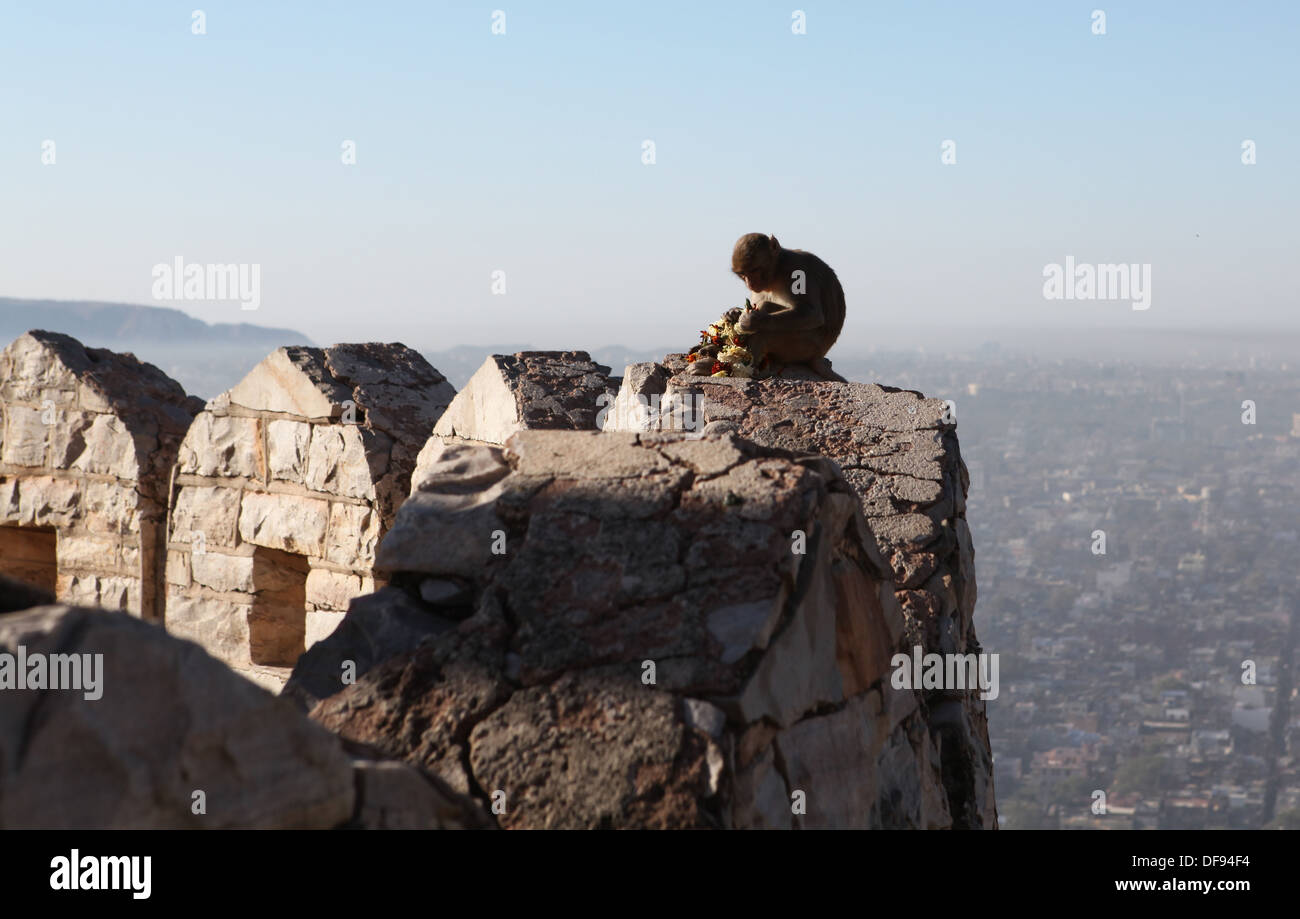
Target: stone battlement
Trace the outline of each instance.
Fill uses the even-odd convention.
[[[244,677],[294,700],[334,734],[423,770],[470,813],[487,813],[492,789],[518,790],[499,826],[995,827],[996,819],[984,704],[974,691],[893,689],[888,671],[897,652],[976,653],[974,553],[964,511],[968,476],[942,402],[884,386],[791,378],[760,381],[689,376],[680,354],[612,376],[582,351],[492,355],[459,394],[415,351],[392,343],[280,349],[206,407],[154,367],[50,333],[31,332],[0,353],[0,572],[53,593],[61,602],[123,610],[191,640]]]

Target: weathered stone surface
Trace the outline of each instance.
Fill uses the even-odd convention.
[[[490,610],[449,630],[434,617],[410,608],[409,601],[388,592],[367,606],[370,620],[386,627],[385,642],[417,644],[416,650],[394,656],[370,669],[353,684],[315,705],[311,717],[350,741],[364,743],[389,756],[398,757],[432,771],[459,793],[470,792],[467,752],[471,729],[507,699],[511,688],[504,674],[504,622]],[[341,630],[323,656],[309,663],[323,666],[303,667],[299,686],[318,695],[329,690],[329,672],[323,661],[364,646],[355,634]]]
[[[63,572],[58,575],[55,594],[71,603],[89,607],[98,607],[137,613],[141,607],[140,580],[133,578],[87,574],[77,575]]]
[[[36,330],[22,335],[0,354],[0,400],[7,412],[17,404],[41,414],[50,413],[50,427],[108,424],[100,418],[117,419],[129,437],[129,442],[118,441],[130,457],[132,476],[152,498],[165,500],[166,478],[175,462],[177,444],[202,404],[197,398],[186,396],[182,388],[153,365],[139,361],[133,355],[86,347],[67,335]],[[55,468],[71,468],[78,457],[65,455],[66,463]]]
[[[673,696],[645,687],[627,670],[609,668],[564,676],[553,685],[535,687],[515,693],[508,702],[475,727],[470,739],[470,760],[476,782],[490,793],[504,791],[506,810],[498,819],[505,828],[682,828],[716,826],[716,818],[703,806],[709,797],[708,750],[712,740],[685,724],[681,703]]]
[[[42,420],[43,410],[15,405],[6,408],[3,447],[3,451],[0,455],[4,463],[19,466],[44,467],[48,434],[53,425],[46,425]]]
[[[174,543],[181,543],[194,547],[194,552],[203,552],[208,547],[235,547],[240,508],[241,491],[235,488],[201,485],[180,489],[171,509],[170,540]]]
[[[432,614],[421,605],[410,600],[402,590],[391,587],[353,599],[340,625],[326,638],[316,643],[300,657],[283,691],[285,695],[297,700],[307,708],[345,689],[344,677],[357,678],[365,675],[376,665],[416,647],[425,638],[453,628],[454,623]],[[345,661],[351,664],[345,671]]]
[[[472,599],[471,592],[466,585],[455,580],[440,578],[426,578],[421,580],[419,587],[420,599],[429,606],[435,608],[457,608],[467,606]]]
[[[54,528],[59,542],[45,566],[57,573],[51,583],[61,601],[101,605],[158,621],[163,611],[156,562],[165,538],[164,525],[170,477],[184,432],[201,405],[158,369],[129,355],[85,347],[66,335],[34,330],[19,337],[0,353],[0,527],[15,528],[0,555],[0,572],[19,577],[32,574],[32,565],[12,550],[23,538],[36,543],[45,537],[20,529],[26,527]]]
[[[225,554],[218,551],[208,551],[200,553],[193,553],[191,561],[191,576],[193,582],[223,593],[235,591],[251,594],[255,591],[254,578],[254,561],[251,555],[242,556]]]
[[[309,606],[334,610],[346,610],[350,602],[361,595],[363,588],[363,579],[356,574],[339,572],[322,568],[313,568],[308,573],[305,584],[306,601]]]
[[[517,430],[597,430],[596,415],[613,398],[609,381],[609,368],[593,362],[586,352],[539,352],[489,356],[440,419],[434,431],[438,435],[502,444]]]
[[[267,424],[268,461],[271,478],[302,485],[307,475],[308,453],[312,440],[312,425],[302,422],[282,420],[270,420]]]
[[[444,445],[435,438],[430,443],[438,443],[437,453],[421,457],[425,477],[416,481],[415,489],[398,514],[398,523],[379,548],[376,569],[382,572],[399,570],[474,578],[494,558],[493,545],[500,540],[493,535],[503,528],[494,506],[503,493],[503,481],[509,470],[499,450],[488,446]],[[462,468],[469,474],[463,481],[458,475]],[[438,533],[437,541],[429,539],[429,533]]]
[[[799,821],[803,827],[832,829],[869,828],[878,823],[872,812],[877,794],[875,760],[880,744],[869,699],[863,695],[850,700],[840,711],[824,716],[807,718],[780,734],[775,742],[786,768],[792,791],[802,791],[806,796],[807,809]]]
[[[414,457],[457,394],[451,384],[417,352],[400,344],[359,343],[335,345],[325,351],[324,358],[329,373],[344,386],[351,388],[353,400],[364,415],[361,425],[365,430],[385,433],[393,442],[411,447],[411,457],[395,460],[398,480],[404,480],[409,474]],[[403,495],[409,487],[409,481],[402,481],[401,488]]]
[[[867,576],[855,566],[838,562],[833,566],[836,618],[836,653],[845,696],[851,696],[868,689],[888,676],[891,668],[891,660],[904,634],[904,622],[901,608],[890,586]]]
[[[450,484],[454,483],[465,489],[495,482],[508,473],[509,468],[501,451],[480,445],[462,444],[444,441],[441,437],[434,436],[429,439],[418,455],[416,468],[412,477],[413,492],[423,489],[427,485]]]
[[[179,473],[210,477],[257,477],[260,472],[259,458],[261,435],[255,418],[218,415],[205,411],[197,416],[180,450],[178,468]]]
[[[502,447],[445,442],[436,437],[422,454],[412,496],[379,550],[384,570],[396,584],[373,596],[374,614],[415,618],[422,626],[394,639],[414,648],[379,665],[316,705],[312,716],[344,737],[433,771],[456,790],[477,796],[485,807],[505,795],[501,826],[792,826],[791,802],[775,742],[807,721],[852,705],[869,712],[872,746],[841,756],[833,745],[812,757],[818,774],[842,776],[889,753],[895,772],[881,779],[860,824],[885,825],[880,795],[907,802],[915,826],[935,771],[929,748],[912,744],[908,730],[928,738],[915,706],[908,725],[895,724],[877,701],[863,701],[885,681],[890,656],[901,648],[905,621],[891,590],[889,566],[835,465],[816,457],[798,457],[731,437],[520,431]],[[318,647],[333,654],[314,697],[338,688],[339,660],[367,651],[368,640],[347,633],[346,625]],[[445,615],[441,631],[429,635],[424,624]],[[502,535],[503,553],[490,551],[494,530]]]
[[[59,559],[66,566],[88,569],[103,568],[111,572],[133,562],[138,565],[139,547],[98,534],[80,533],[72,533],[59,541],[58,550]]]
[[[353,762],[357,793],[356,810],[347,828],[373,830],[442,830],[487,828],[493,824],[474,800],[459,794],[435,777],[415,767],[396,761],[358,759]]]
[[[29,583],[0,575],[0,613],[4,613],[24,610],[37,606],[54,604],[54,592],[35,587]]]
[[[240,678],[195,645],[169,636],[160,628],[117,613],[49,605],[0,618],[0,652],[35,654],[102,655],[98,676],[99,698],[87,699],[85,691],[7,689],[0,693],[0,827],[70,829],[169,828],[331,828],[352,816],[355,792],[351,761],[336,738],[307,720],[286,701],[277,699]],[[194,791],[204,791],[206,814],[193,814]]]
[[[275,351],[234,388],[210,402],[191,427],[181,451],[179,483],[170,506],[170,537],[165,568],[178,628],[259,683],[279,687],[290,674],[282,661],[328,637],[339,625],[351,599],[373,590],[375,549],[406,496],[418,454],[455,393],[445,379],[417,353],[399,344],[343,344],[328,348],[290,347]],[[257,653],[238,647],[241,640],[259,644]],[[200,558],[209,549],[220,549],[216,558]],[[231,622],[216,623],[222,609]]]
[[[932,706],[929,715],[931,729],[942,741],[938,744],[948,805],[955,825],[991,829],[996,827],[992,758],[989,745],[984,701],[974,694],[974,699],[943,699]]]
[[[710,612],[706,619],[707,627],[711,636],[724,646],[720,659],[725,664],[733,664],[751,650],[765,648],[773,630],[780,621],[782,604],[767,600],[730,604]]]
[[[839,711],[803,720],[775,739],[791,788],[806,793],[806,812],[799,817],[800,826],[812,829],[893,828],[930,829],[948,827],[952,822],[943,805],[942,789],[928,734],[917,722],[918,730],[908,731],[902,718],[880,710],[880,691],[855,696]],[[908,717],[916,724],[916,710],[914,701]]]
[[[328,638],[341,624],[346,614],[333,610],[308,608],[305,613],[303,636],[304,646],[308,651],[316,644]]]
[[[244,542],[307,556],[320,556],[323,552],[325,534],[328,523],[330,504],[324,500],[301,498],[286,501],[279,495],[252,492],[246,492],[243,497],[239,521],[239,537]]]
[[[870,518],[873,531],[879,540],[888,546],[912,550],[918,550],[927,546],[939,536],[939,529],[928,516],[921,514],[901,514],[893,516]]]
[[[379,538],[390,522],[371,506],[340,503],[332,503],[325,543],[324,557],[330,563],[364,571],[372,570]]]
[[[659,414],[672,407],[665,407],[660,400],[669,376],[668,371],[660,364],[650,362],[627,365],[616,396],[607,409],[598,418],[598,427],[604,430],[633,431],[651,431],[665,427]]]
[[[374,498],[374,489],[370,467],[360,435],[356,428],[344,425],[332,426],[314,425],[310,443],[306,485],[313,491],[355,498]]]
[[[926,652],[963,652],[978,648],[973,622],[976,594],[974,552],[964,514],[968,480],[949,408],[943,401],[879,385],[798,379],[796,373],[762,381],[691,376],[682,355],[669,355],[662,364],[636,365],[625,374],[617,405],[658,398],[660,404],[689,404],[697,430],[724,430],[766,446],[819,455],[834,462],[859,503],[874,544],[884,550],[909,640],[922,644]],[[990,826],[992,796],[980,790],[993,781],[989,771],[967,785],[982,800],[970,806],[953,802],[954,819],[959,826]],[[988,746],[973,729],[954,734],[944,751],[978,772],[989,761]],[[611,412],[605,419],[605,430],[653,431],[677,427],[680,420],[670,413],[637,416]],[[854,689],[881,672],[880,640],[867,642],[877,650],[848,663]],[[982,718],[983,704],[967,694],[967,720],[973,725]],[[955,753],[955,743],[976,745]]]
[[[351,397],[351,391],[324,369],[324,357],[320,349],[302,347],[278,348],[228,392],[230,403],[247,409],[294,415],[309,418],[332,418],[342,414],[345,404]]]
[[[237,670],[249,669],[252,665],[249,650],[248,612],[252,602],[238,606],[232,614],[230,603],[222,598],[193,594],[168,586],[166,630],[177,637],[200,643],[211,654]]]
[[[837,660],[836,600],[831,579],[829,553],[818,553],[814,560],[823,562],[811,574],[805,574],[806,592],[800,599],[794,618],[773,641],[771,652],[763,656],[740,698],[741,711],[747,724],[766,718],[782,726],[790,725],[803,714],[822,706],[837,703],[843,699],[843,679]]]
[[[3,510],[6,523],[21,526],[51,527],[71,530],[79,525],[90,530],[92,521],[84,511],[83,498],[95,491],[72,478],[16,474],[0,480],[0,506]],[[116,518],[114,522],[121,528],[129,528],[134,501],[122,495],[120,486],[114,486],[111,491],[119,500],[112,505],[118,512],[125,512],[127,519]]]
[[[774,749],[769,745],[751,761],[738,769],[735,781],[731,826],[736,829],[791,829],[793,825],[792,799],[785,782],[776,766]]]

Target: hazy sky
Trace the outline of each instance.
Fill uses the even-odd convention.
[[[153,265],[172,261],[259,264],[262,307],[250,313],[229,302],[167,302],[203,319],[296,327],[317,341],[397,339],[417,347],[528,341],[542,348],[694,343],[700,325],[744,298],[727,262],[735,237],[758,230],[825,257],[844,280],[850,309],[841,349],[872,340],[872,324],[911,324],[931,338],[959,326],[1099,322],[1121,329],[1153,325],[1296,324],[1300,188],[1300,3],[1089,2],[835,3],[517,3],[13,2],[0,5],[0,295],[152,303]],[[1126,301],[1046,301],[1042,269],[1070,255],[1080,262],[1151,264],[1151,309],[1135,312]],[[193,35],[191,10],[202,5],[207,34]],[[1092,8],[1105,9],[1106,35],[1093,34]],[[1242,141],[1255,141],[1257,164],[1242,165]],[[491,34],[493,9],[505,10],[505,35]],[[793,9],[806,12],[806,35],[792,34]],[[492,271],[505,271],[506,295],[492,294]],[[956,141],[956,164],[941,163],[943,141]],[[356,165],[341,162],[345,140],[356,142]],[[656,163],[643,165],[643,141],[654,141]],[[49,139],[56,162],[41,163]]]

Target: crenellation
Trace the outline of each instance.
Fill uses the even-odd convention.
[[[685,378],[677,355],[613,378],[582,351],[492,355],[460,395],[415,352],[399,344],[279,348],[230,390],[202,405],[125,357],[86,350],[65,337],[33,332],[5,351],[0,456],[0,549],[6,571],[77,605],[144,612],[248,680],[293,699],[333,732],[433,775],[468,813],[486,813],[485,787],[523,789],[501,826],[990,827],[996,821],[983,704],[974,693],[893,688],[890,670],[899,651],[978,651],[972,620],[976,599],[974,554],[964,501],[968,478],[943,402],[887,387],[794,378],[759,380]],[[119,388],[154,387],[139,414],[101,385],[106,370]],[[366,781],[405,781],[380,769],[354,766]],[[802,815],[789,808],[796,790],[813,802]],[[340,682],[343,661],[356,665],[356,683]],[[585,766],[580,782],[566,775],[576,756]],[[629,773],[654,778],[628,786]]]
[[[374,550],[405,496],[414,456],[455,394],[445,379],[416,353],[402,345],[367,345],[281,348],[268,357],[232,389],[210,401],[196,419],[181,449],[173,490],[167,566],[168,629],[202,644],[235,669],[268,687],[279,689],[297,655],[336,628],[350,600],[374,586]],[[289,611],[270,619],[262,610],[269,595]],[[376,394],[393,401],[381,407]]]
[[[8,530],[8,543],[27,542],[42,549],[43,583],[62,601],[124,610],[152,621],[161,621],[163,613],[159,592],[158,549],[164,538],[167,484],[182,437],[201,404],[155,367],[126,354],[85,347],[67,335],[34,330],[16,339],[0,355],[0,526]],[[10,551],[0,558],[0,571],[21,576],[10,564],[31,565]],[[42,529],[58,533],[53,546],[45,546]]]

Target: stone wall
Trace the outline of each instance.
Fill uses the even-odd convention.
[[[14,686],[12,666],[0,697],[0,829],[194,829],[469,828],[488,824],[480,808],[428,773],[341,742],[290,705],[244,680],[192,643],[170,636],[160,627],[117,612],[49,605],[0,616],[0,655],[12,661],[15,654],[75,661],[70,672],[81,678],[69,688]]]
[[[373,553],[406,496],[417,455],[455,391],[418,353],[398,344],[282,348],[272,354],[231,390],[216,398],[196,417],[180,449],[171,497],[166,572],[166,626],[175,634],[195,640],[239,672],[268,687],[279,688],[301,651],[334,630],[352,598],[374,591]]]
[[[85,347],[67,335],[34,330],[16,339],[0,356],[0,571],[55,593],[61,601],[121,610],[152,620],[162,620],[162,601],[157,588],[161,578],[168,483],[182,437],[202,405],[160,370],[129,355]]]
[[[435,433],[443,438],[502,444],[513,433],[520,430],[597,430],[597,418],[603,401],[611,400],[616,390],[609,378],[610,368],[593,362],[587,352],[533,352],[489,356],[448,408],[435,427]]]
[[[419,355],[399,344],[280,349],[205,408],[152,366],[37,331],[0,353],[0,592],[78,600],[158,618],[177,636],[192,639],[246,678],[286,694],[355,749],[403,759],[417,771],[372,761],[353,763],[352,826],[478,825],[490,809],[500,827],[995,827],[996,815],[984,704],[973,690],[894,688],[889,677],[897,652],[976,653],[974,552],[965,518],[966,472],[944,403],[887,387],[785,377],[761,381],[689,377],[682,356],[631,367],[617,380],[582,352],[530,352],[489,358],[460,396]],[[10,590],[7,574],[37,585]],[[408,790],[424,803],[405,809]]]
[[[628,366],[616,404],[604,420],[604,429],[647,431],[688,429],[730,431],[761,445],[832,459],[858,498],[859,507],[889,562],[895,594],[906,622],[905,652],[918,645],[927,653],[980,653],[973,620],[977,593],[971,533],[964,516],[969,477],[961,456],[955,426],[943,401],[880,385],[778,378],[764,381],[690,376],[683,355],[670,355],[663,363]],[[927,723],[943,756],[945,783],[955,826],[992,828],[996,823],[992,765],[984,703],[975,692],[931,691],[922,696]]]
[[[503,827],[946,827],[952,825],[940,759],[916,692],[891,690],[886,672],[906,630],[887,564],[843,475],[827,460],[759,446],[737,437],[525,431],[511,437],[505,448],[435,442],[423,453],[414,491],[380,550],[378,563],[393,585],[355,603],[343,628],[302,657],[288,688],[314,705],[312,716],[333,731],[436,773],[454,789],[505,808],[496,818]],[[353,685],[344,685],[345,662],[361,659],[363,673]],[[392,656],[383,661],[369,652],[386,645]]]

